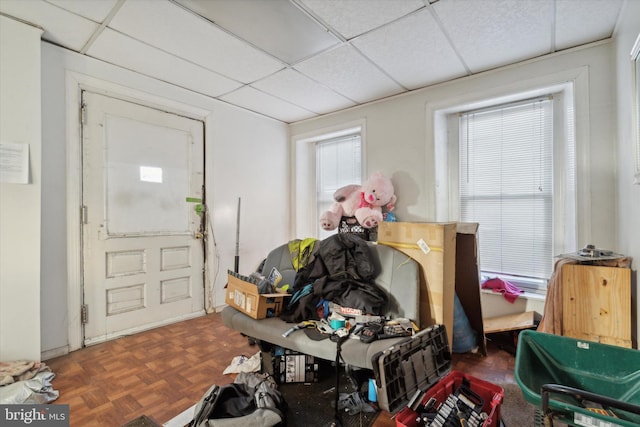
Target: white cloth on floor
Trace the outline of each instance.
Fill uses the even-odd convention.
[[[223,372],[223,374],[235,373],[248,372],[256,372],[260,371],[261,367],[261,358],[260,352],[258,352],[251,357],[247,357],[243,355],[234,357],[231,363]]]
[[[25,380],[17,381],[7,385],[0,387],[0,404],[45,404],[57,399],[59,396],[59,392],[53,389],[51,382],[55,376],[54,372],[46,371],[37,373],[33,378]]]

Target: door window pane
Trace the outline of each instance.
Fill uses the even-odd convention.
[[[106,196],[106,224],[109,235],[171,233],[187,233],[189,229],[189,207],[185,200],[189,193],[189,164],[191,144],[189,134],[186,132],[110,115],[105,122]]]

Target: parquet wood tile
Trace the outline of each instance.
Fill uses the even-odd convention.
[[[64,356],[45,361],[56,375],[52,386],[61,394],[54,404],[70,404],[70,427],[118,427],[142,415],[149,417],[159,424],[163,424],[194,404],[212,384],[225,384],[233,381],[233,376],[221,374],[234,357],[243,354],[251,357],[259,348],[250,345],[246,337],[225,327],[219,314],[211,314],[81,349]],[[490,344],[488,358],[475,354],[452,355],[452,368],[489,381],[498,383],[513,382],[514,356]],[[375,427],[391,427],[396,425],[390,414],[382,412],[375,423]]]

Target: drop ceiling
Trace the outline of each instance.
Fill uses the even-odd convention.
[[[0,0],[0,13],[29,22],[44,29],[43,40],[71,50],[287,123],[299,121],[592,42],[613,37],[625,0]]]

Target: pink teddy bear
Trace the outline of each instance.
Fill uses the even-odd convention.
[[[387,211],[393,210],[396,198],[392,181],[380,172],[374,172],[363,185],[349,185],[339,188],[334,194],[334,202],[329,210],[324,212],[320,218],[321,227],[325,230],[333,230],[337,228],[342,217],[354,217],[363,228],[375,228],[383,219],[382,208],[385,207]]]

